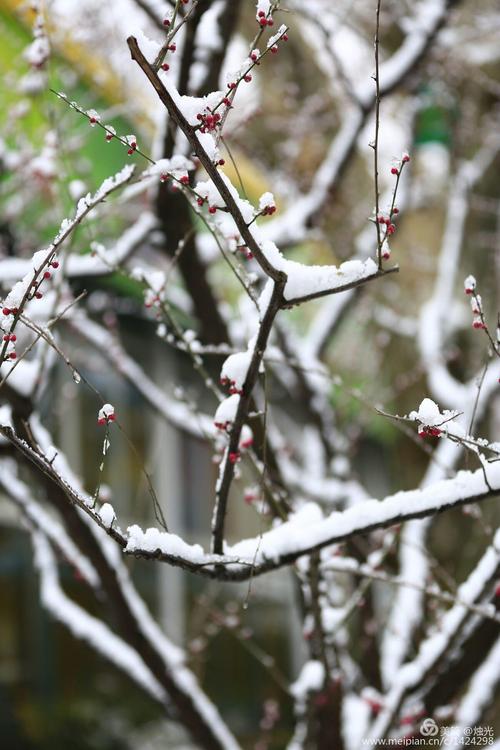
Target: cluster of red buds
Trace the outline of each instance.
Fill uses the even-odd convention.
[[[144,306],[149,309],[155,306],[159,306],[161,303],[161,299],[158,295],[153,293],[148,290],[149,294],[145,295]]]
[[[105,425],[110,423],[116,421],[115,411],[113,406],[111,404],[107,403],[99,410],[97,423],[100,425]]]
[[[378,225],[385,225],[385,233],[382,239],[382,246],[387,239],[387,238],[395,233],[396,229],[393,219],[399,212],[398,206],[392,205],[389,211],[388,215],[380,214],[377,215],[375,220]],[[398,166],[393,166],[391,169],[391,174],[397,176],[396,186],[394,193],[393,202],[395,200],[399,178],[404,167],[410,160],[410,156],[404,152]],[[381,255],[384,260],[388,260],[390,256],[390,250],[387,245],[382,248]]]
[[[6,358],[13,360],[17,359],[17,355],[15,351],[15,343],[17,339],[16,334],[7,332],[2,337],[4,344],[6,347],[5,359]],[[5,313],[5,309],[9,309],[4,307],[4,315]]]
[[[236,81],[232,81],[227,84],[228,93],[229,95],[236,90],[240,82],[243,81],[248,83],[252,81],[252,76],[251,71],[253,67],[260,64],[262,58],[267,52],[261,53],[259,49],[255,48],[250,52],[249,56],[250,64],[245,72],[238,74]],[[274,54],[279,51],[278,42],[282,41],[287,42],[289,38],[287,33],[287,27],[282,25],[277,33],[269,39],[267,46],[267,50]],[[259,9],[256,17],[261,28],[268,26],[273,26],[274,22],[269,11]],[[229,108],[233,103],[227,94],[221,102]]]
[[[476,287],[477,285],[474,276],[470,275],[464,280],[464,288],[465,294],[472,297],[470,301],[473,315],[473,320],[472,325],[474,329],[486,330],[486,323],[485,325],[481,296],[476,291]]]
[[[386,226],[386,234],[389,236],[395,233],[396,227],[392,222],[392,217],[388,216],[381,215],[377,215],[377,223]],[[397,209],[392,213],[397,213],[398,211]]]
[[[42,283],[51,279],[52,277],[52,271],[48,269],[51,269],[57,270],[59,267],[59,262],[54,259],[49,263],[49,268],[44,271],[39,281],[35,283],[28,297],[29,300],[34,299],[40,299],[44,296],[40,290]]]
[[[492,348],[496,355],[500,357],[500,316],[499,318],[496,330],[496,341],[491,336],[485,321],[481,296],[476,292],[477,285],[475,277],[469,274],[464,281],[464,288],[465,294],[471,297],[470,301],[473,317],[472,328],[479,330],[485,330],[491,343]],[[498,381],[500,384],[500,377]]]
[[[171,26],[172,21],[170,17],[169,18],[168,16],[164,18],[163,22],[162,22],[164,27],[167,29]],[[183,5],[187,5],[189,2],[189,0],[181,0],[181,2]]]
[[[241,461],[242,452],[251,448],[253,444],[253,435],[250,429],[244,424],[240,437],[238,448],[238,450],[229,452],[228,459],[231,464],[235,464]],[[232,421],[227,421],[223,422],[215,422],[215,427],[220,430],[225,432],[229,432],[232,426]],[[223,454],[224,448],[221,444],[218,451]]]
[[[408,153],[404,153],[401,158],[401,160],[399,166],[393,166],[391,169],[391,174],[396,176],[400,175],[404,165],[410,162],[410,157]]]
[[[253,437],[249,429],[247,436],[243,433],[247,431],[244,429],[238,446],[239,450],[234,452],[229,452],[228,458],[231,464],[237,463],[241,461],[241,451],[247,450],[252,447],[253,443]]]
[[[220,384],[224,387],[228,386],[229,384],[229,392],[231,395],[236,394],[242,394],[242,389],[238,389],[236,386],[236,382],[235,380],[231,380],[227,377],[222,377],[220,380]]]
[[[4,307],[2,311],[4,316],[13,315],[17,315],[18,313],[18,308],[16,307],[11,308],[7,307]]]
[[[221,117],[220,113],[215,112],[215,113],[210,112],[206,113],[199,113],[195,116],[200,123],[200,132],[204,133],[207,132],[213,132],[218,126],[222,118]]]
[[[289,38],[287,32],[286,26],[282,25],[276,34],[270,38],[267,44],[267,49],[274,55],[278,54],[279,49],[278,42],[282,41],[287,42]]]
[[[385,234],[382,239],[382,245],[381,256],[383,260],[389,260],[391,253],[387,240],[388,237],[393,235],[396,231],[396,227],[392,220],[392,216],[385,216],[381,214],[376,217],[376,222],[381,225],[385,225],[386,229]],[[398,209],[394,209],[391,213],[392,214],[398,213]]]
[[[482,302],[481,296],[475,293],[470,302],[473,315],[473,321],[472,325],[474,329],[486,329],[486,325],[484,321]]]
[[[259,199],[259,216],[269,216],[273,215],[276,211],[276,207],[274,198],[273,194],[269,192],[265,192]]]
[[[266,14],[265,10],[259,10],[257,14],[257,21],[262,28],[267,26],[271,27],[275,24],[270,13]]]
[[[420,438],[431,437],[438,437],[442,434],[442,430],[438,427],[426,425],[419,425],[418,430],[418,434]]]
[[[129,147],[127,152],[129,156],[133,155],[134,153],[137,149],[137,141],[135,135],[128,135],[125,139]]]

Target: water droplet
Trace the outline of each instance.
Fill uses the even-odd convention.
[[[77,370],[73,370],[72,374],[73,380],[76,384],[79,384],[81,381],[81,376]]]

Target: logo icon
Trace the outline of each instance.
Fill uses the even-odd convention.
[[[420,734],[426,737],[431,737],[437,735],[439,731],[438,725],[436,723],[432,718],[425,718],[420,726]]]

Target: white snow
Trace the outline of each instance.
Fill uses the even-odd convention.
[[[256,7],[256,18],[259,19],[259,13],[263,13],[266,15],[268,14],[271,6],[271,0],[257,0]]]
[[[298,703],[303,704],[307,698],[307,693],[318,691],[322,688],[325,678],[325,673],[323,664],[317,660],[311,660],[305,663],[296,681],[290,687],[290,691]]]
[[[168,159],[164,158],[160,159],[143,173],[144,178],[151,175],[157,176],[166,175],[171,175],[178,180],[188,172],[194,170],[195,166],[192,160],[182,155],[177,154]]]
[[[491,649],[485,660],[473,675],[465,694],[462,698],[455,714],[455,720],[459,730],[458,735],[467,727],[473,727],[479,724],[484,712],[494,699],[500,679],[500,639],[498,639]],[[457,746],[463,743],[457,742]]]
[[[65,558],[91,586],[97,587],[99,582],[98,576],[94,567],[91,563],[81,552],[61,524],[47,513],[43,507],[33,499],[29,489],[9,468],[6,464],[2,463],[0,467],[0,484],[8,497],[13,500],[33,526],[41,531],[45,536],[62,554]],[[7,421],[5,417],[1,421],[3,425]]]
[[[216,411],[214,418],[214,423],[217,427],[219,425],[226,427],[232,424],[236,415],[240,400],[240,394],[233,394],[220,403]]]
[[[439,408],[435,402],[428,398],[425,398],[420,405],[417,413],[412,412],[412,415],[419,419],[421,423],[428,425],[435,425],[443,421],[444,417],[440,412]]]
[[[204,151],[207,153],[212,162],[218,162],[221,157],[219,149],[216,140],[212,134],[207,132],[203,133],[201,131],[197,131],[196,135],[199,142]]]
[[[133,525],[127,528],[127,543],[126,552],[133,553],[138,550],[144,550],[151,553],[168,549],[170,555],[193,562],[198,562],[204,555],[201,545],[190,545],[178,536],[167,532],[162,532],[156,528],[149,528],[144,531],[137,525]]]
[[[104,503],[98,511],[98,514],[103,524],[107,529],[111,528],[113,523],[116,518],[116,514],[113,506],[109,503]]]
[[[136,27],[134,30],[134,34],[141,50],[148,61],[148,62],[153,63],[160,52],[161,46],[158,42],[148,37],[144,31]]]
[[[266,192],[260,196],[259,203],[259,210],[263,210],[267,208],[275,208],[275,200],[273,194],[270,192]]]
[[[225,547],[225,556],[234,569],[249,563],[253,566],[258,566],[268,561],[276,561],[285,556],[298,557],[314,548],[341,541],[347,536],[366,532],[380,525],[388,526],[400,522],[402,518],[413,518],[418,514],[432,514],[439,510],[476,498],[490,491],[485,483],[483,471],[479,468],[476,472],[460,471],[453,478],[436,482],[423,489],[399,492],[380,501],[374,500],[363,501],[341,512],[333,512],[325,517],[316,503],[306,503],[285,522],[278,522],[275,527],[258,537],[246,539]],[[221,558],[205,554],[200,546],[188,544],[174,535],[153,529],[148,532],[147,551],[159,551],[171,557],[183,557],[193,563],[204,564]],[[494,462],[488,468],[488,481],[493,490],[500,490],[500,462]],[[138,527],[134,527],[127,551],[138,551],[144,538],[144,532]],[[230,399],[240,399],[233,395]]]
[[[241,390],[246,379],[247,373],[252,357],[253,351],[247,351],[245,352],[239,352],[228,357],[223,364],[221,371],[221,380],[227,379],[237,390]]]
[[[12,309],[21,307],[21,304],[31,285],[35,276],[39,274],[41,270],[50,256],[46,251],[36,251],[32,257],[30,262],[31,268],[29,272],[25,274],[22,280],[15,284],[7,296],[4,303],[5,307]]]
[[[346,261],[339,266],[308,266],[287,260],[284,269],[288,276],[288,280],[285,289],[285,297],[290,300],[328,291],[334,291],[377,274],[377,266],[371,258],[365,261],[357,260]]]
[[[266,257],[275,268],[288,274],[284,294],[285,298],[291,301],[331,291],[335,291],[375,275],[378,269],[376,263],[371,259],[346,261],[339,266],[331,265],[320,266],[316,265],[307,265],[286,259],[271,240],[262,240],[259,244]]]
[[[413,685],[417,685],[422,678],[439,660],[450,647],[462,627],[468,612],[461,602],[474,605],[487,590],[492,578],[497,574],[500,560],[500,530],[497,530],[492,544],[486,551],[467,579],[459,588],[457,592],[458,602],[442,617],[439,628],[421,643],[416,658],[402,666],[394,680],[390,691],[386,696],[383,709],[373,724],[369,737],[373,739],[384,735],[390,723],[393,709],[400,704],[402,698]]]
[[[217,106],[224,97],[224,94],[220,91],[216,91],[210,92],[207,96],[199,97],[195,97],[184,95],[180,95],[170,79],[165,79],[164,83],[179,109],[190,125],[194,126],[199,125],[199,121],[196,115],[211,112]]]
[[[277,32],[269,38],[266,45],[268,49],[272,48],[288,30],[288,27],[283,23],[279,28]]]
[[[41,596],[42,602],[49,612],[62,623],[77,637],[87,642],[99,653],[118,667],[155,699],[163,703],[166,699],[165,692],[139,656],[127,643],[117,636],[101,621],[90,615],[68,598],[60,587],[57,574],[57,569],[52,551],[49,544],[40,532],[33,532],[32,536],[35,553],[35,562],[40,573]]]
[[[105,403],[101,408],[98,413],[98,421],[101,422],[114,421],[115,417],[115,410],[113,404]]]

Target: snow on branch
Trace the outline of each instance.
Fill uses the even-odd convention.
[[[57,253],[60,247],[86,216],[112,193],[128,182],[132,177],[134,170],[133,165],[127,165],[118,173],[105,179],[94,195],[89,193],[78,201],[73,219],[66,218],[62,221],[59,230],[51,244],[45,249],[35,252],[28,264],[28,270],[21,280],[16,283],[3,301],[0,327],[3,333],[0,355],[0,363],[18,358],[14,347],[17,337],[15,332],[18,323],[28,302],[39,300],[44,296],[40,290],[41,286],[51,280],[53,274],[59,267]]]
[[[417,571],[420,575],[407,579],[397,576],[392,576],[379,570],[370,564],[359,563],[355,558],[343,557],[326,559],[322,564],[322,570],[348,573],[352,573],[357,576],[383,582],[402,589],[408,588],[416,590],[428,596],[449,604],[458,604],[471,612],[479,615],[483,618],[493,620],[500,624],[500,615],[488,605],[480,606],[464,600],[460,600],[457,595],[440,589],[433,585],[429,586],[422,582],[426,578],[421,575],[423,571],[419,567]],[[391,677],[395,677],[395,669]]]
[[[180,97],[173,87],[167,88],[142,53],[135,37],[129,37],[127,41],[133,58],[140,66],[174,121],[186,137],[191,147],[205,169],[211,182],[197,184],[195,191],[201,204],[208,200],[210,212],[228,211],[234,222],[243,242],[266,275],[277,285],[284,286],[282,306],[287,307],[334,293],[340,292],[395,270],[379,270],[373,261],[349,261],[339,266],[309,266],[285,259],[273,242],[261,238],[260,230],[252,225],[255,217],[251,215],[251,207],[248,201],[241,199],[227,176],[218,170],[218,164],[206,150],[205,141],[201,139],[195,124],[200,115],[198,110],[204,106],[196,98]],[[214,103],[220,98],[220,92],[214,92]],[[267,213],[268,207],[266,203],[260,213]],[[207,126],[203,126],[202,135]],[[190,100],[186,104],[183,99]]]
[[[224,554],[206,555],[199,545],[191,545],[173,534],[153,529],[144,532],[137,526],[131,527],[125,535],[116,524],[107,529],[92,505],[92,501],[75,490],[60,476],[48,460],[34,451],[14,434],[10,427],[0,426],[0,432],[65,493],[70,501],[77,505],[111,536],[127,553],[160,560],[209,577],[231,580],[243,580],[288,565],[303,555],[331,544],[380,528],[386,528],[406,520],[434,515],[459,505],[480,501],[497,493],[500,489],[500,461],[488,466],[488,486],[482,469],[475,472],[461,471],[452,479],[442,481],[420,490],[400,492],[381,501],[371,500],[362,502],[342,512],[334,512],[325,518],[317,505],[310,502],[284,522],[257,538],[244,540],[232,546],[224,546]]]
[[[49,612],[78,638],[84,640],[106,659],[110,661],[156,700],[163,704],[167,699],[166,693],[139,656],[127,643],[117,636],[101,621],[90,615],[68,598],[60,587],[55,559],[47,538],[40,532],[34,531],[32,535],[35,563],[40,575],[41,597],[42,602]]]
[[[431,391],[435,398],[448,407],[463,410],[464,405],[476,396],[476,376],[465,384],[460,383],[450,372],[443,357],[444,345],[447,337],[453,329],[455,322],[453,318],[452,297],[456,281],[468,212],[470,191],[492,163],[500,147],[500,140],[496,135],[478,151],[472,159],[461,164],[452,182],[448,202],[445,228],[440,249],[437,272],[432,295],[423,308],[420,316],[417,341]],[[494,384],[491,374],[487,376],[482,398],[486,398]]]
[[[342,512],[335,512],[324,518],[317,504],[309,503],[290,517],[288,521],[277,524],[274,528],[258,537],[241,541],[232,546],[226,545],[223,556],[204,554],[200,545],[188,545],[177,536],[151,529],[144,532],[137,525],[130,529],[125,549],[126,553],[159,559],[211,577],[242,580],[288,565],[303,555],[326,546],[381,528],[386,528],[406,520],[421,518],[443,512],[457,506],[479,501],[492,496],[500,490],[500,462],[491,464],[488,471],[488,480],[492,490],[485,484],[484,475],[481,469],[474,472],[460,471],[453,479],[443,480],[423,489],[399,492],[380,501],[374,500],[364,501]],[[219,566],[225,566],[226,570],[212,568],[215,563]]]
[[[66,532],[62,525],[48,514],[32,497],[28,487],[15,476],[3,462],[0,466],[0,485],[3,491],[15,505],[19,507],[24,517],[33,528],[41,532],[44,536],[64,557],[92,587],[96,588],[99,584],[99,578],[93,565],[80,551],[72,539]]]
[[[40,447],[37,452],[31,451],[55,483],[77,507],[80,518],[87,523],[98,545],[97,563],[102,575],[101,585],[108,596],[110,579],[113,590],[111,597],[116,603],[116,596],[121,600],[122,616],[126,616],[129,628],[133,625],[132,632],[142,634],[132,649],[113,635],[109,639],[107,628],[68,600],[57,586],[57,568],[50,569],[44,551],[42,570],[47,570],[47,587],[42,589],[42,595],[47,594],[47,603],[55,616],[59,618],[79,637],[83,638],[98,651],[103,650],[105,656],[137,678],[144,681],[144,686],[154,698],[157,692],[162,704],[171,703],[183,711],[184,721],[199,736],[210,737],[215,747],[225,750],[238,750],[238,745],[213,704],[200,687],[193,673],[187,668],[184,652],[166,638],[137,592],[116,546],[105,534],[111,535],[116,541],[121,539],[120,528],[112,529],[103,522],[99,514],[90,504],[72,473],[63,454],[59,453],[49,461],[44,460],[43,453],[49,451],[50,436],[35,418],[31,426]],[[44,534],[40,535],[50,557],[52,553]],[[159,675],[157,655],[164,665]],[[27,456],[30,452],[29,447],[23,442],[23,450]],[[150,669],[155,673],[152,684],[149,679]],[[162,691],[162,698],[156,688]]]
[[[149,64],[139,48],[137,41],[134,37],[129,37],[127,41],[133,58],[136,60],[152,84],[161,101],[164,103],[176,125],[180,128],[188,140],[192,149],[199,159],[230,212],[244,241],[265,273],[276,281],[282,276],[277,272],[256,243],[238,204],[232,192],[228,187],[226,182],[201,144],[194,128],[180,109],[174,98],[161,81],[153,67]]]
[[[127,261],[144,242],[149,234],[157,226],[157,221],[153,213],[145,211],[139,217],[135,223],[125,230],[121,236],[111,247],[104,249],[99,245],[92,255],[80,255],[72,254],[68,256],[65,271],[68,278],[74,278],[80,276],[90,276],[108,274]]]
[[[469,685],[465,694],[461,699],[455,716],[456,730],[455,735],[460,737],[467,728],[479,724],[483,718],[485,710],[491,705],[494,700],[500,680],[500,637],[488,654],[484,661],[471,678]],[[458,740],[456,744],[461,744]]]
[[[303,240],[314,216],[322,207],[341,176],[355,149],[357,140],[375,105],[375,96],[372,85],[363,83],[362,87],[354,94],[361,105],[351,109],[333,140],[322,164],[315,174],[313,182],[308,192],[294,200],[293,204],[279,217],[273,220],[266,229],[266,236],[279,244],[296,243]],[[445,23],[450,13],[450,2],[446,0],[439,0],[434,3],[424,2],[419,4],[410,29],[398,50],[385,62],[380,66],[380,95],[384,96],[390,93],[401,84],[420,62],[427,52],[439,31]]]
[[[467,619],[470,615],[470,610],[462,603],[474,605],[480,603],[482,599],[492,593],[493,584],[500,570],[500,531],[497,531],[492,545],[488,547],[482,558],[466,580],[457,591],[458,602],[443,617],[439,629],[426,638],[421,644],[416,657],[401,668],[395,677],[389,692],[384,700],[384,707],[375,721],[370,732],[370,738],[384,737],[393,722],[394,717],[407,693],[422,684],[426,677],[445,655],[459,640],[461,632]]]
[[[90,254],[80,255],[73,253],[69,253],[65,262],[64,273],[66,278],[75,278],[81,276],[106,275],[130,258],[137,248],[145,239],[151,230],[155,228],[157,222],[153,214],[147,211],[142,213],[138,219],[131,227],[127,228],[119,239],[115,242],[113,246],[103,251]],[[28,260],[19,258],[7,258],[0,261],[0,280],[5,283],[19,278],[30,272],[32,263]]]

